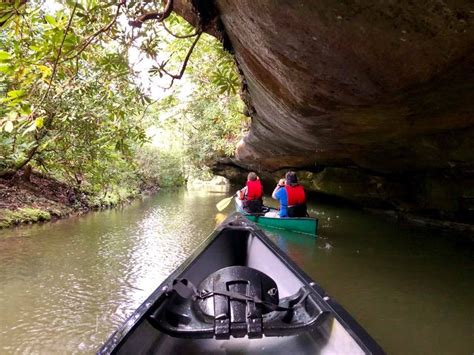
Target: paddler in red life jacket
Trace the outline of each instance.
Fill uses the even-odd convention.
[[[263,188],[261,182],[259,178],[255,172],[249,172],[247,180],[246,185],[243,189],[239,190],[239,199],[242,200],[242,205],[244,209],[247,213],[262,213],[263,201],[262,199],[263,195]]]
[[[279,201],[280,206],[279,217],[306,217],[307,213],[306,200],[304,188],[298,183],[297,177],[295,171],[288,171],[285,176],[285,180],[281,179],[272,194],[273,198]]]

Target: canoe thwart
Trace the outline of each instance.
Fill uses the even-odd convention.
[[[296,294],[279,300],[278,286],[273,279],[261,271],[245,266],[237,265],[223,268],[214,272],[201,282],[197,288],[189,280],[181,279],[174,280],[161,306],[149,316],[150,323],[158,330],[174,337],[185,338],[206,338],[227,339],[231,336],[235,337],[262,338],[262,336],[284,336],[293,335],[308,331],[324,322],[330,313],[322,309],[310,291],[303,286]]]

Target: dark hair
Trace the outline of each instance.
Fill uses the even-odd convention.
[[[256,173],[254,172],[250,172],[248,175],[247,179],[251,181],[254,181],[258,179],[258,177]]]
[[[288,171],[285,176],[286,184],[293,186],[298,184],[298,180],[295,172],[293,171]]]

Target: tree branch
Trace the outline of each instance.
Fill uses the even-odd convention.
[[[38,105],[35,108],[29,115],[29,117],[33,117],[36,110],[40,107],[47,97],[51,89],[53,81],[56,75],[59,62],[66,37],[72,24],[72,21],[75,14],[77,8],[78,2],[76,1],[72,11],[66,28],[64,34],[62,41],[58,50],[57,56],[53,65],[52,73],[46,91]],[[36,138],[36,144],[29,150],[25,159],[21,162],[16,165],[14,169],[16,172],[23,168],[27,164],[29,163],[36,153],[40,145],[41,140],[43,139],[46,134],[46,130],[51,124],[53,119],[52,117],[48,117],[43,128],[43,132],[38,136]]]
[[[29,114],[29,118],[33,117],[36,110],[42,105],[49,93],[51,89],[53,81],[56,75],[58,65],[60,57],[61,57],[62,51],[67,34],[71,26],[74,15],[77,8],[78,3],[76,0],[76,2],[70,16],[67,26],[65,30],[64,35],[59,48],[58,51],[53,67],[52,73],[46,91],[43,96],[38,105],[36,105],[34,110]]]
[[[19,15],[19,8],[26,4],[27,2],[27,0],[20,0],[18,4],[18,7],[15,7],[16,3],[14,2],[16,1],[10,0],[10,4],[8,5],[12,5],[12,10],[10,16],[7,16],[9,17],[3,19],[0,23],[0,28],[1,28],[15,15]],[[0,17],[4,18],[3,17],[10,11],[5,11],[7,12],[2,12],[0,13]],[[0,1],[0,2],[4,3],[9,1]]]
[[[166,31],[167,32],[174,37],[177,38],[181,39],[193,37],[197,36],[197,35],[201,32],[197,31],[195,33],[187,35],[179,35],[172,33],[172,31],[166,26],[165,22],[161,22],[161,23],[163,27]]]
[[[156,99],[154,100],[149,103],[148,103],[143,112],[139,120],[139,122],[143,122],[142,121],[144,118],[149,108],[150,107],[158,101],[160,99]]]
[[[92,42],[97,37],[101,34],[110,30],[110,28],[114,25],[117,20],[121,8],[126,2],[127,1],[123,0],[121,2],[117,4],[117,9],[115,14],[114,17],[111,22],[104,27],[100,29],[86,39],[80,47],[80,49],[73,55],[69,57],[67,57],[61,62],[64,62],[78,57]],[[70,54],[73,50],[70,50],[66,55]]]
[[[173,0],[168,0],[163,11],[164,12],[153,11],[155,12],[149,12],[142,15],[137,18],[137,19],[129,21],[129,25],[133,27],[137,27],[140,28],[145,21],[152,20],[156,20],[160,22],[161,22],[168,17],[169,17],[173,9]]]
[[[175,79],[179,80],[180,79],[181,79],[184,74],[186,68],[192,53],[202,33],[200,30],[197,35],[186,56],[182,65],[180,72],[177,74],[173,74],[167,71],[164,67],[166,65],[167,61],[161,64],[159,69],[164,73],[170,77],[172,78],[169,87],[162,89],[170,89],[173,84]]]

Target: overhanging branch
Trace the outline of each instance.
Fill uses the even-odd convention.
[[[73,19],[74,16],[78,5],[78,2],[76,1],[71,13],[71,14],[60,45],[58,51],[53,67],[52,73],[49,81],[48,86],[40,102],[36,107],[37,108],[38,108],[42,105],[49,93],[51,89],[53,81],[54,80],[56,75],[59,62],[62,52],[63,47],[68,33],[71,27]],[[34,111],[30,113],[29,117],[33,117],[36,110],[32,110]]]
[[[12,7],[10,10],[8,7],[6,11],[0,11],[0,18],[2,19],[0,22],[0,28],[2,28],[12,17],[16,15],[20,15],[19,11],[20,7],[24,6],[27,2],[27,0],[13,1],[15,0],[8,0],[4,1],[0,1],[0,3],[4,4],[5,5],[11,5]]]
[[[101,34],[109,31],[111,27],[115,24],[119,15],[121,7],[126,4],[126,0],[122,0],[121,2],[117,4],[117,7],[116,12],[111,22],[110,22],[105,26],[97,31],[86,39],[81,45],[80,47],[74,55],[65,58],[62,62],[67,61],[78,57],[95,39],[96,38]],[[70,54],[73,50],[72,50],[65,55]]]
[[[168,17],[169,17],[173,9],[173,0],[168,0],[163,11],[162,12],[156,11],[146,13],[138,17],[137,19],[129,21],[129,25],[133,27],[137,27],[140,28],[145,21],[152,20],[156,20],[160,22],[161,22]]]
[[[200,33],[199,30],[192,34],[184,35],[178,35],[173,33],[166,25],[164,21],[161,23],[166,32],[173,36],[173,37],[181,39],[194,37],[198,35]]]
[[[175,79],[177,80],[181,79],[184,74],[185,71],[192,53],[196,45],[199,40],[202,33],[203,32],[199,31],[196,36],[196,37],[188,51],[188,52],[183,62],[180,72],[177,74],[173,74],[167,71],[164,67],[166,66],[167,62],[167,61],[161,64],[159,69],[168,76],[171,77],[171,81],[169,87],[163,89],[168,89],[172,87],[173,84]]]

